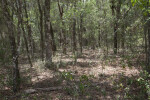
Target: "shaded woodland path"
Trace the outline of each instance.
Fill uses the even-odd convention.
[[[57,87],[67,87],[69,82],[70,87],[71,86],[76,86],[79,82],[81,76],[87,76],[89,80],[90,86],[84,90],[85,94],[81,94],[77,96],[74,96],[77,94],[70,94],[64,89],[57,90],[45,92],[37,91],[39,92],[27,95],[24,95],[15,99],[20,100],[21,99],[30,100],[71,100],[69,99],[78,100],[86,100],[84,99],[91,100],[115,100],[119,98],[119,100],[125,99],[124,98],[124,94],[125,96],[124,90],[128,84],[127,79],[131,78],[135,78],[139,73],[139,69],[134,67],[134,66],[130,67],[122,65],[122,58],[118,56],[109,55],[109,57],[105,57],[101,50],[84,50],[83,54],[78,56],[77,62],[78,63],[74,64],[74,59],[71,53],[67,55],[62,55],[61,60],[61,65],[60,62],[60,54],[57,53],[54,59],[55,64],[54,68],[48,69],[45,68],[43,63],[42,62],[38,60],[33,64],[33,68],[27,67],[29,66],[25,64],[20,68],[21,70],[21,77],[23,77],[22,91],[26,90],[27,89],[42,88]],[[61,74],[64,72],[70,72],[74,77],[75,78],[71,81],[67,82],[68,81],[62,79]]]

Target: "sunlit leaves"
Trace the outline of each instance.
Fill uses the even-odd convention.
[[[131,0],[132,5],[134,6],[136,4],[137,0]]]
[[[150,13],[150,9],[149,4],[150,6],[150,0],[131,0],[132,5],[135,6],[136,3],[138,6],[142,11],[144,16],[145,16],[149,15],[147,14]]]

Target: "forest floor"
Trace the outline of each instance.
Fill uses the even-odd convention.
[[[57,52],[53,60],[54,62],[54,67],[49,69],[44,67],[44,63],[42,61],[38,60],[33,63],[33,67],[31,69],[28,64],[24,63],[28,61],[24,60],[21,60],[20,66],[21,76],[21,83],[22,81],[21,88],[21,92],[17,94],[22,94],[17,96],[16,96],[12,94],[9,90],[10,89],[4,91],[1,95],[2,99],[7,98],[7,100],[123,100],[126,98],[127,94],[128,84],[130,84],[130,79],[134,79],[138,77],[139,73],[141,70],[140,65],[137,64],[138,62],[139,57],[130,55],[124,55],[124,57],[120,56],[121,54],[116,55],[110,54],[106,56],[105,55],[101,50],[90,50],[92,49],[86,50],[88,49],[84,50],[82,55],[78,55],[77,61],[75,63],[75,57],[71,54],[73,53],[69,53],[65,55],[58,53]],[[28,94],[24,94],[23,91],[29,89],[37,89],[35,88],[39,88],[44,89],[34,93]],[[133,91],[136,95],[137,90],[133,86]],[[54,90],[46,90],[49,88],[54,88]],[[132,56],[133,58],[130,57]]]

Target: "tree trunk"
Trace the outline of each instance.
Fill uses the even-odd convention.
[[[29,24],[29,19],[27,11],[26,2],[26,0],[24,0],[24,7],[26,20],[26,25],[28,33],[28,39],[27,39],[29,42],[29,51],[31,54],[33,59],[34,55],[34,46],[33,48],[34,44],[33,45],[34,42],[32,36],[32,30],[30,25]]]
[[[115,19],[114,24],[114,29],[113,27],[114,31],[114,54],[117,54],[117,28],[116,25],[117,27],[116,23],[117,24]],[[115,1],[111,0],[111,4],[112,16],[116,17],[115,16],[115,7],[116,9],[115,5]]]
[[[123,19],[122,18],[123,22],[121,29],[122,29],[121,34],[121,47],[124,55],[125,49],[125,31],[126,25],[125,18],[128,11],[126,13],[125,10],[122,11],[124,12]]]
[[[148,47],[147,42],[147,25],[144,25],[144,37],[145,47],[145,51],[146,57],[145,62],[147,65],[148,60],[148,56],[147,45]]]
[[[77,19],[73,18],[73,51],[74,55],[77,50],[76,45],[76,20]]]
[[[63,53],[66,54],[67,53],[66,50],[67,50],[66,47],[66,34],[64,28],[62,28],[62,32],[63,40],[63,46],[62,44],[63,48]],[[65,26],[63,20],[62,22],[62,26]]]
[[[82,44],[83,32],[83,15],[81,13],[80,18],[80,26],[79,39],[80,51],[81,54],[82,52]]]
[[[122,34],[122,40],[121,38],[122,42],[121,40],[121,46],[124,52],[125,46],[125,26],[123,24],[122,32],[121,36]]]
[[[23,20],[22,7],[21,8],[22,4],[20,0],[18,0],[18,19],[20,22],[23,33],[23,36],[24,40],[27,53],[27,58],[28,56],[29,63],[31,67],[33,66],[32,63],[29,52],[28,42],[26,37],[25,28],[24,30]]]
[[[10,31],[9,34],[10,43],[11,47],[12,56],[13,60],[12,58],[13,62],[13,90],[14,92],[18,92],[20,89],[20,74],[18,66],[18,60],[19,54],[18,56],[17,48],[15,40],[14,32],[12,26],[13,28],[13,22],[12,21],[8,21],[7,24],[8,30]]]
[[[41,50],[41,58],[43,62],[44,60],[44,39],[43,26],[43,11],[41,7],[40,2],[41,1],[37,0],[38,4],[39,11],[40,15],[40,37],[41,35],[40,39],[41,38],[40,42]]]
[[[52,47],[51,43],[52,41],[51,34],[50,19],[50,0],[45,0],[45,41],[46,45],[45,43],[46,49],[46,65],[44,66],[49,67],[52,65]]]
[[[3,13],[6,19],[5,18],[6,22],[5,20],[8,30],[8,34],[10,43],[12,56],[13,68],[13,80],[12,78],[13,82],[13,86],[12,89],[13,87],[13,92],[18,92],[20,89],[20,75],[18,65],[18,58],[19,56],[17,50],[17,45],[15,39],[14,28],[13,19],[13,15],[10,15],[10,11],[9,13],[10,8],[8,11],[9,6],[8,5],[8,1],[6,0],[2,0],[3,7],[2,7],[3,9]]]
[[[148,42],[147,53],[147,58],[146,56],[147,60],[147,64],[146,69],[150,74],[150,20],[147,20],[146,27],[145,31],[146,29],[147,31],[148,36],[147,34],[148,38]],[[149,6],[150,1],[148,0],[147,3],[147,7],[146,7],[148,10]],[[147,18],[150,18],[150,14],[147,10],[147,15],[148,13]]]
[[[58,1],[58,6],[61,20],[62,24],[62,26],[63,26],[61,30],[61,34],[60,37],[62,38],[63,42],[62,46],[63,52],[65,55],[66,53],[66,36],[64,28],[65,24],[63,20],[63,15],[64,13],[63,6],[60,6],[59,0]],[[62,41],[61,40],[61,42],[62,42]]]
[[[121,12],[120,14],[121,2],[121,0],[120,0],[117,2],[117,6],[115,6],[115,1],[113,0],[111,0],[111,2],[112,6],[111,4],[112,16],[116,17],[115,18],[114,25],[114,54],[117,54],[118,44],[118,34],[119,22],[120,16]],[[115,13],[116,10],[116,15]]]
[[[117,54],[117,46],[118,48],[117,40],[117,36],[118,38],[117,33],[117,25],[118,27],[117,23],[115,23],[114,28],[114,54]]]
[[[99,26],[98,37],[98,45],[100,49],[101,46],[101,31],[100,24],[99,22]]]
[[[148,52],[147,57],[148,61],[147,66],[149,74],[150,72],[150,23],[149,19],[147,23],[148,33]],[[150,16],[149,14],[148,19]]]
[[[54,36],[53,28],[51,22],[50,23],[51,34],[52,40],[52,49],[54,53],[56,50],[57,50],[55,41]]]

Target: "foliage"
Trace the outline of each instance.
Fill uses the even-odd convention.
[[[88,90],[89,89],[91,85],[90,80],[89,78],[93,78],[91,76],[83,75],[79,77],[79,81],[76,81],[75,77],[72,72],[62,72],[62,79],[66,81],[67,83],[67,85],[65,89],[68,94],[71,95],[76,96],[83,95],[81,96],[85,95],[89,95]]]
[[[150,98],[150,93],[149,95],[150,91],[150,83],[149,79],[150,77],[150,73],[149,75],[147,71],[143,71],[143,73],[142,71],[137,79],[133,78],[129,78],[127,81],[127,85],[125,89],[124,87],[125,95],[124,97],[128,99],[139,100],[144,99],[148,99],[149,100]],[[137,94],[134,94],[133,90],[134,92],[135,90],[133,89],[136,89]]]

